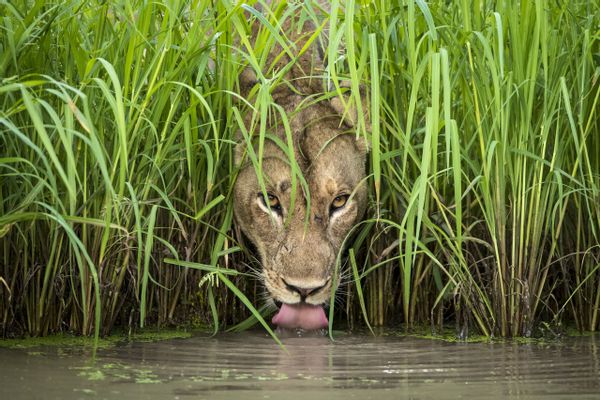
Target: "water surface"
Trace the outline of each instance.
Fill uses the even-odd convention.
[[[537,399],[600,399],[600,340],[594,336],[563,339],[559,342],[522,344],[510,343],[454,343],[409,337],[356,335],[341,335],[333,341],[325,337],[294,337],[283,339],[287,352],[282,350],[267,336],[258,332],[198,337],[150,343],[130,343],[99,351],[95,362],[90,361],[90,350],[71,348],[0,349],[0,399],[283,399],[287,400],[344,399],[452,399],[460,398]]]

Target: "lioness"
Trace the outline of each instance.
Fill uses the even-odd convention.
[[[328,304],[332,290],[332,276],[337,255],[348,232],[361,219],[366,207],[367,193],[364,185],[366,146],[362,139],[357,139],[355,127],[356,115],[344,108],[342,100],[335,96],[319,101],[314,100],[323,92],[323,80],[314,76],[317,69],[323,70],[323,62],[315,43],[298,58],[290,68],[291,57],[278,45],[271,52],[266,65],[275,65],[274,70],[289,67],[285,79],[271,93],[274,102],[282,108],[289,119],[295,159],[307,184],[308,193],[298,184],[293,210],[289,208],[292,202],[292,176],[289,157],[275,140],[266,138],[262,163],[266,194],[262,190],[254,167],[247,156],[245,143],[238,146],[236,160],[240,170],[234,190],[234,210],[236,222],[243,232],[255,245],[261,261],[264,283],[270,297],[280,308],[271,321],[276,325],[287,328],[319,329],[327,326],[328,322],[323,306]],[[295,41],[295,49],[302,49],[315,28],[307,21],[298,29],[298,19],[292,16],[280,25],[285,36]],[[266,132],[287,144],[284,127],[277,113],[271,113]],[[240,78],[240,89],[245,97],[259,83],[249,67]],[[246,129],[250,129],[250,116],[245,119]],[[253,150],[258,151],[258,144],[253,142]],[[253,135],[258,136],[256,126]]]

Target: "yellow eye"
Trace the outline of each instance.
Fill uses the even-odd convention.
[[[271,208],[276,208],[280,206],[280,204],[279,199],[275,196],[271,194],[267,194],[268,199],[268,203]]]
[[[331,211],[334,211],[341,208],[345,206],[348,200],[349,196],[344,194],[345,195],[340,195],[334,198],[334,199],[331,204]]]
[[[277,211],[281,211],[281,205],[279,200],[278,197],[268,192],[266,197],[264,197],[262,193],[260,193],[258,194],[262,201],[264,205],[272,210]]]

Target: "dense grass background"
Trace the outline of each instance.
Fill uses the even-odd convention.
[[[452,321],[464,337],[470,328],[487,335],[532,335],[538,325],[553,327],[568,320],[583,330],[598,330],[600,314],[600,84],[600,14],[598,1],[405,1],[335,1],[323,26],[328,30],[327,70],[313,72],[331,83],[345,78],[369,88],[371,102],[363,104],[356,89],[352,100],[371,114],[372,130],[366,134],[371,146],[368,169],[372,203],[366,219],[349,239],[349,257],[342,257],[345,280],[336,300],[337,323],[387,325],[403,322],[406,328],[425,323],[436,329]],[[0,1],[0,316],[3,335],[42,335],[57,331],[104,334],[117,327],[190,323],[229,327],[251,315],[246,304],[262,305],[262,289],[254,274],[258,267],[232,223],[231,189],[236,173],[231,157],[241,113],[252,111],[238,98],[237,77],[248,63],[266,71],[265,58],[276,40],[288,40],[277,32],[277,20],[288,16],[280,11],[258,21],[247,6],[229,1]],[[253,50],[243,39],[250,23],[262,24],[263,35]],[[270,108],[269,90],[263,90],[249,101],[258,112]],[[277,70],[265,74],[264,87],[277,84]]]

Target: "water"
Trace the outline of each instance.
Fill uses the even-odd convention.
[[[521,344],[511,343],[481,344],[453,343],[408,337],[353,335],[339,336],[334,343],[326,337],[284,338],[287,354],[262,333],[251,332],[214,337],[197,337],[150,343],[131,343],[99,351],[95,363],[89,360],[89,350],[74,348],[0,349],[0,399],[283,399],[288,400],[345,399],[455,399],[459,398],[538,399],[600,399],[600,338],[590,337],[570,338],[551,344]]]

